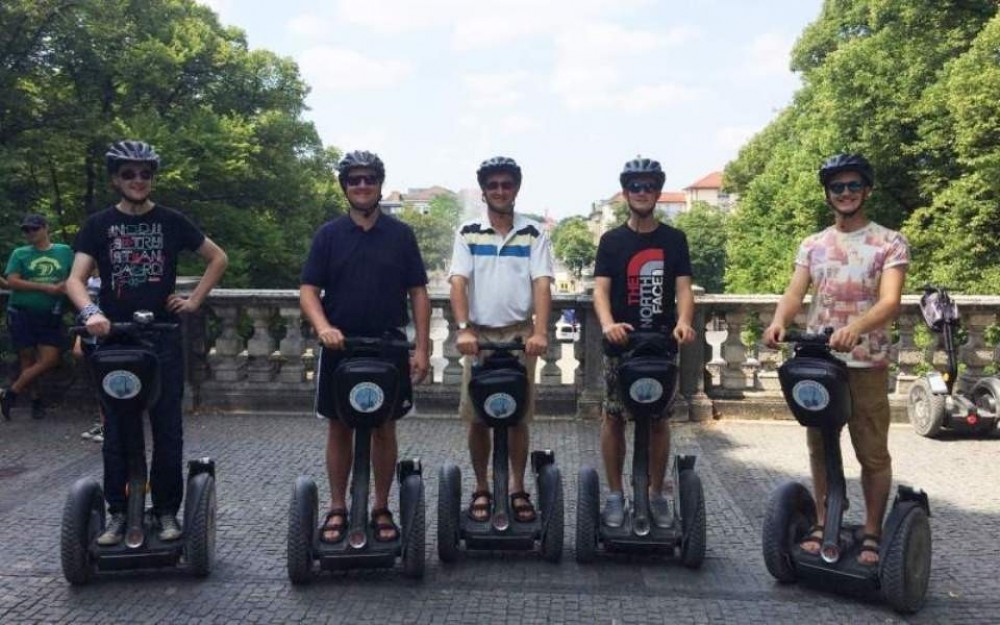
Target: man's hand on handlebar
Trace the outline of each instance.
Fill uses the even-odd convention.
[[[96,313],[87,318],[85,325],[88,332],[90,335],[98,337],[105,337],[110,333],[111,323],[107,317],[100,313]]]
[[[678,345],[685,345],[693,342],[697,336],[695,331],[692,326],[684,322],[679,321],[675,326],[672,335]]]
[[[458,332],[456,343],[456,348],[461,354],[469,356],[475,356],[478,352],[478,338],[474,330],[467,328]]]
[[[773,323],[765,329],[761,337],[763,342],[770,348],[777,349],[784,338],[785,332],[785,328],[781,325],[777,323]]]
[[[331,326],[318,332],[317,337],[321,344],[325,347],[330,349],[339,350],[344,349],[344,336],[339,329]]]
[[[633,326],[627,323],[612,323],[602,328],[603,334],[606,340],[611,344],[622,345],[626,344],[628,340],[628,333],[634,330]]]
[[[529,337],[525,345],[525,354],[528,356],[540,356],[544,354],[548,347],[548,339],[546,334],[542,333],[543,334],[534,334]]]
[[[851,325],[835,330],[830,336],[829,341],[830,348],[839,352],[849,352],[853,350],[855,346],[860,343],[861,337],[859,333],[853,329]]]

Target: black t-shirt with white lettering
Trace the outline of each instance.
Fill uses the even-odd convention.
[[[594,276],[611,278],[610,298],[614,321],[630,323],[636,330],[656,331],[670,333],[676,323],[676,277],[692,275],[687,236],[680,230],[662,223],[650,233],[637,233],[624,224],[605,233],[601,238],[596,257]]]
[[[152,310],[157,320],[176,321],[176,316],[167,312],[165,308],[167,297],[174,292],[178,257],[182,250],[196,251],[205,240],[205,235],[183,214],[173,209],[154,204],[153,209],[142,215],[129,215],[112,206],[89,217],[77,235],[74,245],[75,251],[84,253],[96,259],[101,279],[100,304],[105,315],[114,322],[131,321],[133,312],[139,310]]]

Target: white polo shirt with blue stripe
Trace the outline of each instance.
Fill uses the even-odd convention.
[[[533,280],[542,277],[554,278],[552,254],[550,240],[537,222],[515,214],[512,229],[504,236],[499,235],[486,219],[471,220],[461,224],[456,233],[449,277],[457,275],[469,280],[469,308],[470,320],[473,324],[494,328],[507,326],[530,320],[533,312]]]

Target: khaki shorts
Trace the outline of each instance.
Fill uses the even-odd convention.
[[[497,343],[511,342],[519,337],[526,343],[535,328],[530,320],[518,324],[497,328],[474,326],[477,336],[480,340]],[[464,356],[459,411],[462,420],[468,423],[474,422],[477,418],[469,396],[468,387],[471,376],[471,370],[473,357]],[[521,423],[529,423],[533,420],[535,405],[535,370],[537,357],[526,357],[523,352],[518,352],[519,358],[525,366],[528,380],[528,400]],[[478,357],[482,358],[490,353],[481,351]]]
[[[862,369],[853,368],[848,370],[848,378],[852,396],[852,416],[848,423],[848,428],[857,459],[866,473],[878,474],[891,469],[891,459],[887,444],[890,419],[890,410],[887,387],[888,379],[888,369],[883,367]],[[824,467],[824,455],[820,428],[807,428],[807,440],[811,461],[815,469]]]

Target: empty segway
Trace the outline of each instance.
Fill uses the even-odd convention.
[[[958,376],[958,348],[955,335],[960,326],[960,317],[958,307],[945,288],[927,285],[919,303],[924,320],[931,331],[942,335],[948,362],[947,371],[943,374],[936,371],[929,372],[915,381],[908,394],[907,413],[914,430],[923,437],[934,437],[943,430],[984,435],[992,432],[1000,422],[1000,378],[993,376],[981,378],[969,389],[962,390],[955,387]]]
[[[586,466],[579,472],[576,538],[576,558],[581,563],[593,562],[600,544],[606,551],[647,553],[653,551],[677,555],[684,566],[697,569],[703,562],[706,549],[706,520],[703,487],[695,469],[696,455],[676,455],[673,469],[672,521],[667,528],[652,522],[649,495],[649,444],[652,421],[666,417],[677,393],[679,372],[676,350],[671,348],[669,337],[661,333],[636,331],[629,334],[628,342],[624,347],[604,342],[605,352],[611,356],[620,356],[618,375],[622,398],[627,415],[634,422],[631,492],[626,502],[624,522],[616,528],[605,524],[600,516],[600,483],[597,470]]]
[[[863,544],[864,526],[843,524],[843,514],[847,507],[846,490],[840,443],[842,429],[849,422],[852,407],[846,362],[832,355],[828,343],[830,332],[822,335],[803,334],[789,331],[784,340],[795,344],[794,355],[779,368],[779,378],[784,396],[795,417],[802,426],[821,428],[828,486],[826,506],[827,511],[820,550],[814,555],[799,547],[816,521],[816,506],[810,491],[800,482],[788,482],[777,489],[770,498],[762,534],[762,551],[768,571],[780,582],[807,581],[826,589],[857,593],[866,596],[880,596],[900,613],[913,613],[923,606],[928,585],[931,559],[931,538],[928,497],[923,491],[900,485],[882,530],[878,564],[866,565],[856,561]]]
[[[479,349],[492,352],[473,368],[468,390],[477,417],[492,430],[493,495],[491,513],[487,520],[479,522],[462,513],[461,471],[454,463],[447,463],[440,469],[438,499],[438,554],[443,563],[457,560],[461,543],[469,550],[531,550],[538,546],[544,559],[553,562],[560,560],[563,548],[563,495],[561,475],[552,450],[537,450],[530,453],[531,467],[535,475],[539,512],[531,522],[520,521],[512,511],[508,492],[509,464],[508,429],[521,421],[528,397],[526,369],[513,352],[523,350],[522,342],[502,343],[479,342]]]
[[[337,417],[354,431],[354,448],[350,487],[350,513],[346,534],[335,543],[320,541],[321,528],[318,524],[318,499],[316,482],[309,476],[297,477],[290,504],[287,543],[287,572],[292,584],[308,583],[315,575],[315,563],[325,570],[365,568],[390,568],[401,558],[405,576],[416,578],[423,577],[425,562],[425,505],[420,459],[408,459],[397,462],[401,527],[395,540],[377,540],[375,533],[379,530],[369,523],[369,497],[371,477],[371,441],[373,431],[393,418],[398,407],[401,372],[396,364],[413,346],[402,340],[386,338],[346,337],[345,342],[346,355],[333,372]]]
[[[197,576],[208,576],[214,561],[216,523],[215,462],[208,457],[189,462],[183,513],[183,535],[179,540],[162,541],[157,537],[158,523],[151,508],[146,508],[148,473],[144,447],[143,414],[158,401],[160,393],[160,362],[153,349],[153,342],[160,334],[177,331],[176,323],[155,323],[151,311],[136,311],[133,323],[112,323],[109,336],[99,340],[89,359],[104,414],[121,419],[121,439],[126,448],[128,470],[125,537],[116,545],[99,545],[96,538],[105,530],[106,517],[103,488],[93,477],[82,478],[73,485],[64,505],[60,543],[62,567],[65,578],[72,584],[86,584],[97,571],[166,567],[183,564]],[[73,327],[70,333],[82,336],[87,334],[85,327]]]

